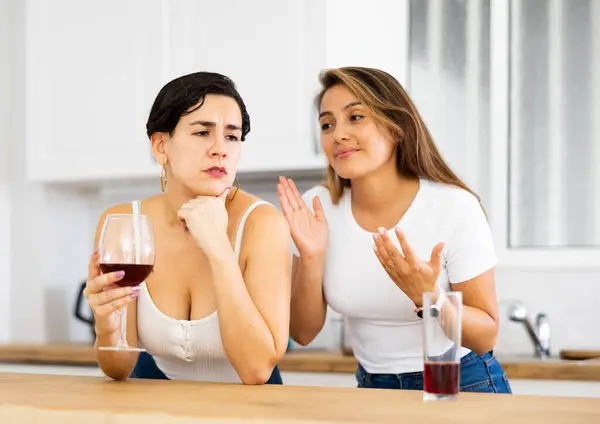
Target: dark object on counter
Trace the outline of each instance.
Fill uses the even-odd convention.
[[[91,334],[91,343],[94,344],[96,336],[95,333],[95,323],[93,314],[90,308],[87,308],[89,312],[89,316],[85,316],[85,315],[81,313],[82,305],[83,304],[87,306],[87,302],[86,302],[84,297],[83,292],[86,286],[86,281],[83,281],[80,286],[76,300],[75,305],[74,312],[74,316],[79,320],[89,325]]]
[[[559,354],[561,359],[572,360],[588,360],[600,358],[600,350],[588,350],[580,349],[582,350],[570,349],[561,350]]]

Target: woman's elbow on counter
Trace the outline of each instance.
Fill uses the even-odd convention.
[[[129,375],[130,374],[122,370],[105,370],[103,369],[104,374],[108,377],[114,380],[119,381],[124,381],[128,379]]]
[[[275,366],[270,363],[250,368],[244,372],[240,374],[240,379],[244,385],[262,385],[266,383],[270,378]]]
[[[264,385],[269,379],[272,371],[271,369],[268,373],[266,368],[263,370],[255,370],[248,372],[241,376],[242,383],[245,385]]]
[[[257,360],[254,364],[250,364],[245,369],[238,373],[239,376],[243,384],[248,385],[261,385],[266,383],[270,378],[277,364],[281,359],[285,353],[285,349],[284,351],[278,352],[271,355],[267,358],[259,361]]]

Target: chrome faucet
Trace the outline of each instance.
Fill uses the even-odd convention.
[[[509,306],[508,312],[508,316],[511,321],[523,323],[529,336],[535,347],[535,357],[542,359],[547,359],[550,355],[550,329],[547,315],[543,313],[537,314],[534,326],[529,318],[527,311],[523,304],[519,302],[515,302]]]

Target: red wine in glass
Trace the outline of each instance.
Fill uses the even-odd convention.
[[[447,362],[438,361],[434,362],[424,362],[424,391],[431,394],[438,395],[454,395],[458,394],[460,385],[460,364],[456,362]]]
[[[122,286],[135,286],[141,284],[153,270],[153,265],[137,264],[117,264],[101,263],[100,266],[102,273],[108,273],[120,271],[124,271],[125,273],[124,277],[120,280],[116,282],[117,285]]]

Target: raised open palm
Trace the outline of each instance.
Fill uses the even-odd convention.
[[[329,239],[329,232],[324,212],[318,196],[313,199],[313,207],[314,213],[307,207],[298,190],[293,180],[281,177],[277,188],[281,207],[290,227],[290,231],[294,242],[301,256],[308,257],[319,255],[325,253]]]

